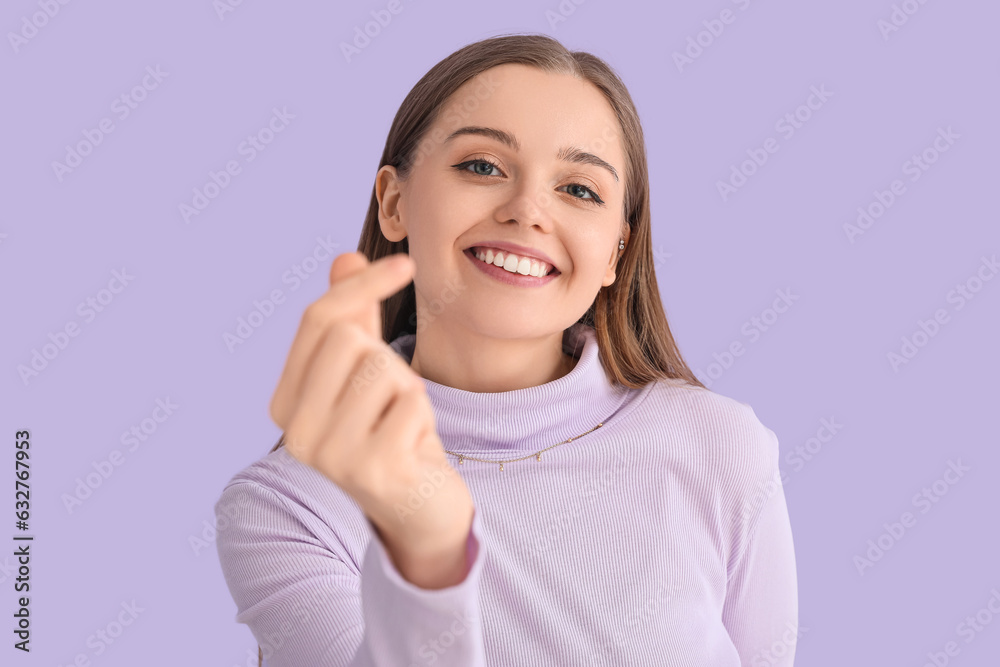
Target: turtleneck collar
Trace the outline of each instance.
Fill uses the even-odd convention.
[[[573,369],[561,378],[536,386],[501,392],[473,392],[455,388],[424,379],[429,399],[434,410],[437,431],[446,449],[472,454],[476,452],[532,452],[582,434],[610,418],[626,401],[630,388],[610,382],[600,361],[595,328],[578,321],[563,333],[563,350],[579,359]],[[417,334],[401,334],[389,345],[410,364]]]

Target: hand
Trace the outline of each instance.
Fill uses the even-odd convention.
[[[306,308],[270,406],[270,416],[285,433],[286,449],[295,458],[319,471],[349,494],[364,511],[404,578],[423,588],[439,588],[460,582],[466,576],[465,549],[474,509],[468,488],[446,458],[423,381],[382,338],[380,302],[409,284],[415,265],[404,253],[370,262],[358,251],[338,255],[331,266],[329,291]]]

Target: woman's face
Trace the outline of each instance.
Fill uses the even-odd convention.
[[[541,336],[568,328],[589,308],[600,288],[614,282],[620,235],[628,242],[628,230],[622,219],[625,163],[616,115],[602,93],[588,82],[518,64],[506,64],[492,68],[463,85],[449,99],[424,137],[407,181],[397,181],[394,167],[384,166],[377,176],[381,229],[391,242],[408,236],[409,254],[416,264],[414,279],[419,326],[460,323],[481,335],[506,338]],[[540,286],[512,285],[481,270],[470,246],[488,246],[492,242],[507,242],[526,247],[551,260],[557,275]]]

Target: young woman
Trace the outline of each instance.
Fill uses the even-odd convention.
[[[432,68],[404,99],[388,135],[358,250],[334,259],[329,291],[306,309],[269,409],[284,436],[270,453],[233,476],[217,502],[219,556],[241,622],[249,625],[270,667],[558,665],[792,665],[799,630],[795,560],[787,508],[777,474],[778,442],[749,406],[705,389],[685,364],[668,328],[653,268],[647,165],[642,129],[630,94],[608,64],[541,35],[503,35],[465,46]]]

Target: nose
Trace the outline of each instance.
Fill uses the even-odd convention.
[[[544,188],[526,179],[515,188],[511,189],[509,198],[499,207],[496,213],[499,221],[515,221],[530,226],[536,226],[545,231],[550,231],[552,224],[551,207],[555,200],[553,196]]]

